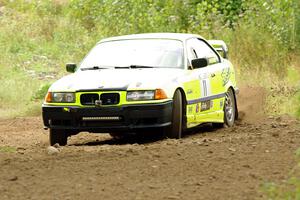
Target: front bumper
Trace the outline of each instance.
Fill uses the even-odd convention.
[[[171,125],[172,106],[173,102],[171,101],[157,104],[145,104],[127,105],[115,107],[76,107],[43,105],[42,110],[43,122],[45,127],[53,129],[65,129],[74,132],[86,131],[98,133],[105,132],[114,132],[131,131],[144,129],[165,127]]]

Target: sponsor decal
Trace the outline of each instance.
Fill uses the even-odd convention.
[[[189,106],[188,109],[188,113],[192,113],[193,111],[193,110],[192,106]]]
[[[188,91],[187,89],[187,94],[192,94],[194,92],[192,91],[194,90],[190,89]]]
[[[213,102],[211,101],[203,101],[205,102],[201,102],[201,111],[205,111],[211,109],[213,106]]]
[[[228,67],[229,68],[225,68],[223,69],[221,74],[223,85],[224,86],[228,83],[230,76],[230,68]]]
[[[223,100],[220,100],[220,108],[223,108]]]
[[[202,79],[204,80],[200,80],[201,96],[202,97],[206,97],[211,95],[211,91],[210,87],[211,89],[210,84],[210,80],[208,79]]]

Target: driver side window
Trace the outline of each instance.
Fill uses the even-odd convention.
[[[187,41],[188,53],[188,58],[190,62],[194,59],[197,58],[207,58],[209,61],[209,65],[214,64],[220,62],[220,59],[216,53],[212,50],[210,46],[208,46],[205,42],[201,40],[196,38],[192,38]]]

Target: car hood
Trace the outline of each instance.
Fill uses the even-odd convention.
[[[152,89],[161,88],[178,80],[179,76],[184,75],[185,70],[181,69],[159,68],[161,69],[105,69],[97,70],[79,71],[73,74],[64,77],[57,81],[50,87],[49,91],[70,91],[93,90],[119,90],[142,89]]]

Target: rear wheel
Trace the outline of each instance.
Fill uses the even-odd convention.
[[[182,115],[183,111],[182,104],[182,96],[180,91],[178,90],[176,90],[173,98],[173,102],[172,117],[172,123],[169,127],[165,128],[164,132],[164,136],[168,138],[173,138],[180,139],[182,135]]]
[[[57,129],[50,129],[49,136],[49,141],[51,146],[52,146],[57,143],[61,146],[65,146],[67,143],[68,135],[65,130]]]
[[[234,94],[232,90],[233,89],[229,89],[227,93],[226,94],[225,98],[224,113],[224,123],[229,127],[233,126],[235,121],[236,111],[236,106]]]
[[[229,126],[227,127],[231,127],[234,125],[236,114],[236,106],[235,97],[233,92],[232,89],[229,89],[226,93],[225,98],[224,109],[223,107],[224,115],[224,123],[213,123],[213,127],[216,128],[221,128],[225,126],[223,125]]]

